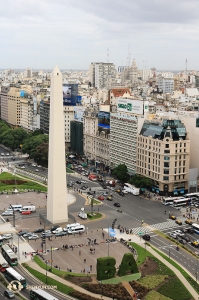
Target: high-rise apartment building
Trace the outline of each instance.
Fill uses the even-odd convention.
[[[3,121],[8,122],[8,93],[10,89],[10,87],[8,87],[2,86],[0,94],[1,108],[1,120],[5,120]]]
[[[157,80],[157,84],[159,89],[162,89],[163,93],[169,93],[171,94],[173,92],[174,88],[174,80],[173,78],[169,79],[169,78],[158,77]]]
[[[137,138],[137,173],[143,176],[145,176],[151,179],[153,184],[152,191],[159,193],[161,195],[171,196],[172,195],[182,195],[188,192],[189,176],[189,166],[190,144],[185,125],[179,120],[165,120],[163,121],[145,121],[141,129]]]
[[[115,79],[116,75],[116,69],[114,64],[112,63],[111,63],[95,62],[91,63],[89,71],[89,81],[90,81],[92,86],[100,89],[103,88],[110,88],[111,83],[112,79]]]

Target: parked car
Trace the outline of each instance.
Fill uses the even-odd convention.
[[[51,233],[51,230],[46,230],[42,232],[42,235],[45,235]]]
[[[22,167],[21,165],[21,169],[25,169],[25,168],[24,164]]]
[[[85,180],[81,180],[81,184],[85,184],[87,182]]]
[[[33,163],[32,165],[31,163],[31,166],[36,167],[37,165]]]
[[[2,153],[0,154],[3,156],[6,154]]]
[[[17,234],[20,236],[22,236],[30,231],[26,230],[22,230],[24,231],[21,231]]]
[[[2,216],[9,216],[13,215],[13,211],[6,211],[2,213]]]
[[[39,169],[35,169],[35,172],[39,172]]]
[[[188,228],[187,231],[187,233],[193,234],[194,233],[194,229],[192,228]]]
[[[54,231],[61,226],[58,225],[55,225],[51,227],[49,231],[48,229],[46,232],[50,232]]]
[[[7,152],[6,155],[7,156],[11,155]]]
[[[99,197],[98,195],[98,199],[102,201],[104,200],[104,198],[101,194]]]
[[[86,185],[84,185],[80,188],[83,190],[89,189],[88,188],[88,186]]]
[[[82,182],[79,180],[76,181],[77,184],[81,184]]]
[[[120,203],[116,202],[115,201],[114,206],[118,207],[121,207]]]
[[[95,193],[95,191],[88,191],[87,194],[90,195],[94,195]]]
[[[33,234],[27,238],[30,240],[35,240],[40,238],[38,235],[34,234]]]
[[[52,237],[52,233],[47,233],[41,236],[46,236],[44,237],[48,238]]]
[[[40,233],[44,231],[44,229],[43,228],[39,228],[35,230],[34,233]]]
[[[6,233],[8,234],[3,234],[2,237],[4,240],[12,239],[13,238],[13,234],[11,233]]]
[[[150,239],[150,235],[146,234],[145,233],[142,237],[144,240],[149,241]]]
[[[67,235],[67,232],[63,231],[59,232],[55,234],[56,237],[63,236]]]
[[[23,237],[28,237],[34,234],[32,232],[28,232],[24,234]]]

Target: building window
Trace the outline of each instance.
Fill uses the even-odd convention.
[[[164,174],[169,174],[169,169],[164,169]]]
[[[163,180],[168,181],[169,179],[169,177],[167,176],[163,176]]]
[[[164,150],[165,155],[166,153],[169,154],[170,152],[170,150]]]
[[[167,144],[166,143],[165,148],[169,148],[169,144]]]
[[[168,162],[164,162],[164,167],[168,167],[169,169],[169,163]]]
[[[164,156],[164,160],[170,160],[170,157],[168,156]]]

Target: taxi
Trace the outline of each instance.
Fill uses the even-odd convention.
[[[112,195],[108,195],[110,196],[107,196],[107,200],[112,201],[113,200],[113,196]]]
[[[121,193],[121,189],[115,189],[115,192],[120,193]]]
[[[199,247],[199,242],[197,241],[193,241],[192,240],[191,245],[195,247]]]
[[[192,225],[193,224],[192,220],[188,219],[184,221],[186,222],[185,223],[189,225]]]
[[[173,220],[176,220],[176,217],[174,215],[170,215],[169,218]]]
[[[178,219],[174,222],[177,223],[175,224],[182,225],[182,221]]]

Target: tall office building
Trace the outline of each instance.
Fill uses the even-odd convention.
[[[94,62],[92,63],[91,63],[89,71],[89,81],[90,81],[92,86],[100,89],[103,88],[110,88],[111,80],[116,78],[116,69],[114,64],[112,63]]]

